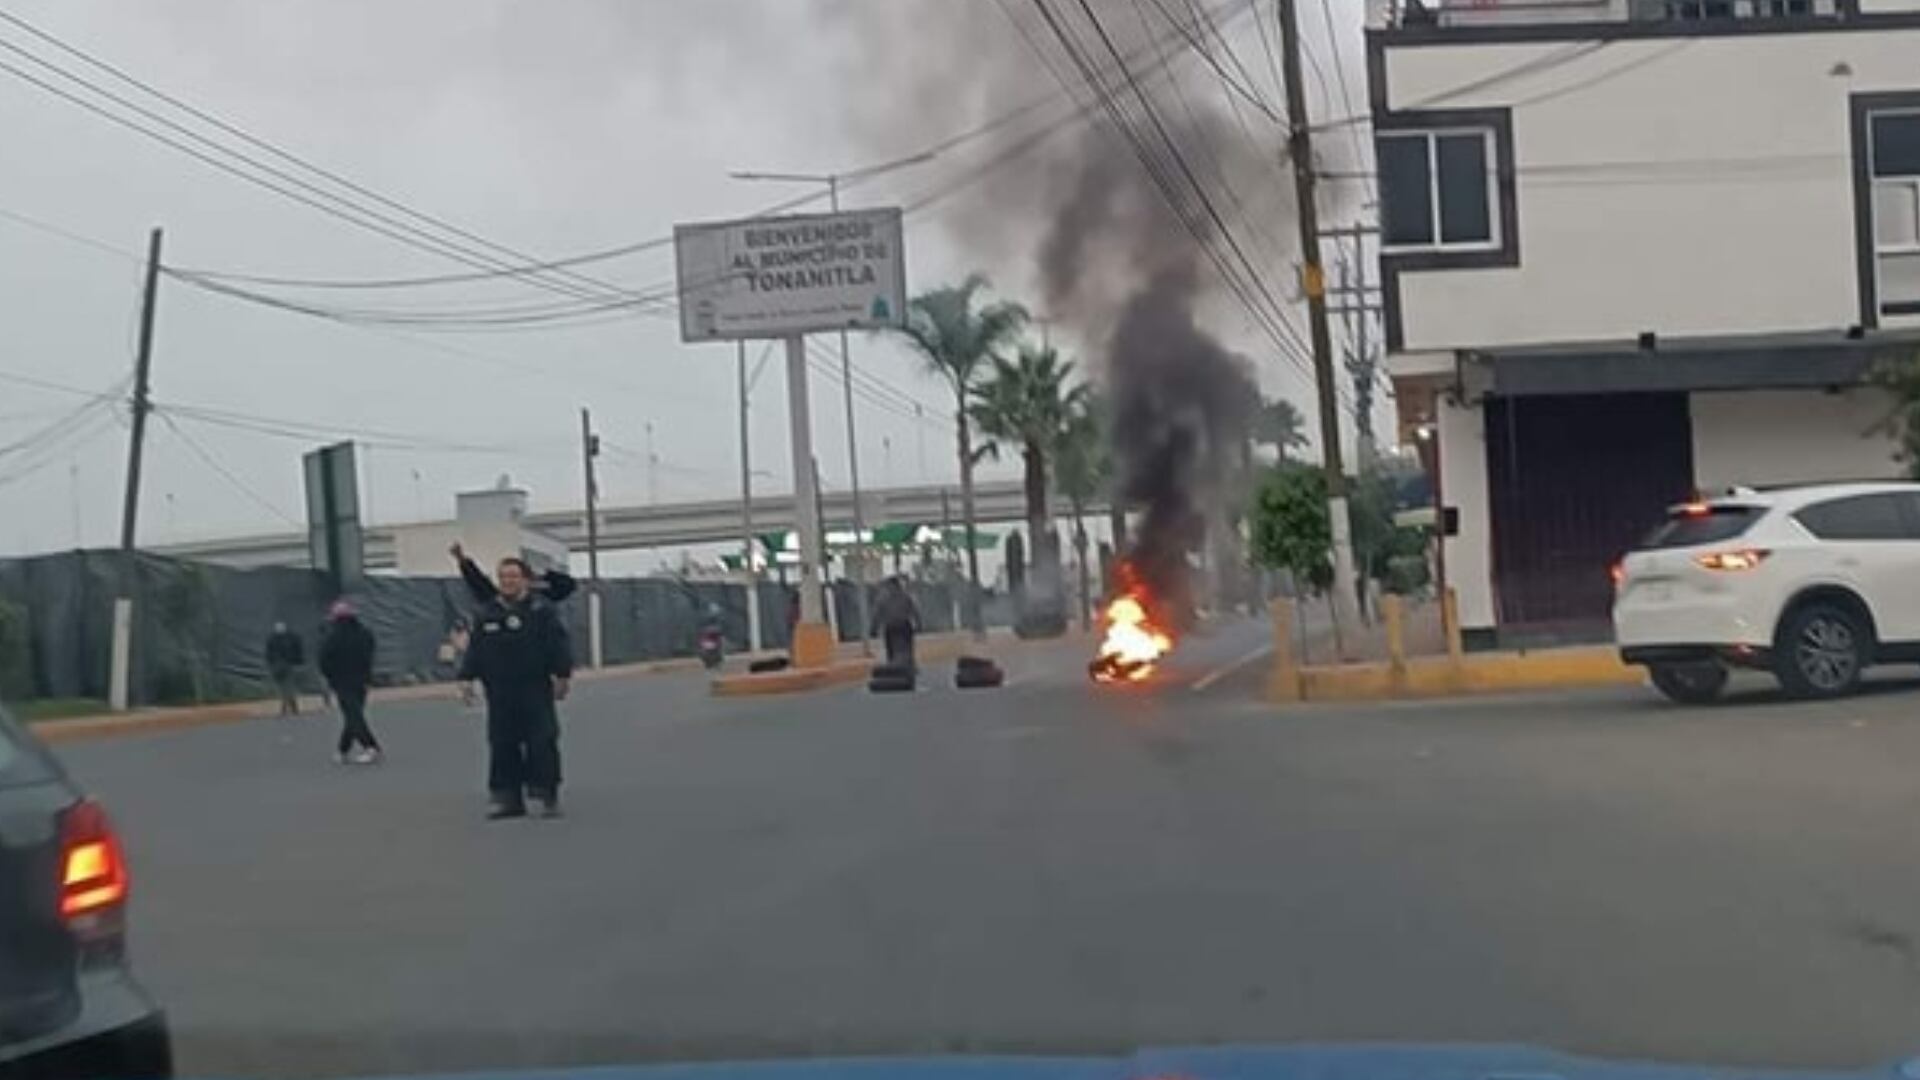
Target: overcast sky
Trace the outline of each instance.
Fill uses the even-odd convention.
[[[1002,94],[959,87],[923,123],[899,123],[899,104],[941,88],[870,55],[878,40],[964,8],[977,37],[954,46],[1016,59],[1031,54],[995,0],[539,0],[15,0],[5,10],[172,95],[376,192],[522,252],[549,259],[664,236],[676,222],[742,216],[806,189],[728,180],[728,169],[842,170],[918,151],[993,115]],[[393,435],[367,454],[365,507],[375,522],[451,516],[453,493],[510,474],[544,508],[579,502],[578,407],[589,405],[608,444],[602,482],[609,503],[639,503],[649,498],[648,426],[659,462],[650,479],[661,500],[729,497],[739,490],[733,348],[681,345],[673,318],[636,314],[584,328],[422,335],[347,326],[162,283],[152,377],[155,402],[251,417],[250,427]],[[326,216],[86,112],[0,70],[0,127],[9,132],[0,215],[17,215],[108,244],[116,255],[0,217],[0,380],[23,378],[99,393],[114,389],[131,371],[142,250],[150,226],[165,226],[167,265],[270,276],[373,279],[461,272],[465,267]],[[127,443],[124,426],[77,394],[0,381],[0,554],[115,542]],[[284,529],[302,518],[299,453],[322,441],[245,430],[182,414],[151,424],[140,532],[142,543]],[[888,408],[856,400],[862,476],[867,485],[952,481],[951,400],[911,355],[885,340],[854,337],[856,367],[887,387]],[[1029,256],[1017,241],[985,254],[964,233],[994,189],[979,183],[908,219],[909,289],[917,290],[982,269],[1005,295],[1032,300]],[[850,192],[853,205],[903,204],[966,175],[1028,130],[1015,125]],[[345,306],[434,307],[547,304],[564,298],[515,283],[430,290],[278,295]],[[776,356],[755,385],[752,451],[760,490],[790,490],[783,372]],[[838,385],[816,374],[811,385],[817,453],[829,489],[847,483],[845,424]],[[657,287],[673,278],[670,248],[581,268],[622,287]],[[1358,3],[1334,2],[1349,100],[1364,102]],[[1311,407],[1307,383],[1293,366],[1260,362],[1263,389]],[[1278,101],[1245,18],[1227,26],[1257,85]],[[82,73],[81,62],[2,23],[0,40]],[[1257,358],[1262,354],[1245,318],[1226,310],[1212,331]],[[1176,68],[1194,96],[1225,93],[1189,51]],[[1319,5],[1306,4],[1307,32],[1331,67]],[[1311,92],[1318,114],[1343,110],[1338,87]],[[54,81],[10,50],[0,60]]]

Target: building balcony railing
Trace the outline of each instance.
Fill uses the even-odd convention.
[[[1849,0],[1384,0],[1371,6],[1371,24],[1377,27],[1472,26],[1607,22],[1688,22],[1834,16],[1844,14]]]

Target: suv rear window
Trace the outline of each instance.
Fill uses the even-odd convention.
[[[1806,506],[1794,514],[1795,518],[1814,535],[1824,540],[1896,540],[1913,538],[1914,532],[1902,507],[1914,498],[1909,492],[1866,494],[1839,498]]]
[[[1685,547],[1719,542],[1737,537],[1749,529],[1766,512],[1763,507],[1728,505],[1713,505],[1704,507],[1677,508],[1669,513],[1668,519],[1655,527],[1640,543],[1639,550]]]

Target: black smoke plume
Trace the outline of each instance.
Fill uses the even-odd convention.
[[[1292,199],[1282,160],[1285,133],[1257,113],[1228,116],[1219,87],[1187,65],[1199,64],[1165,22],[1144,21],[1143,8],[1126,0],[1103,0],[1092,6],[1121,49],[1168,137],[1213,205],[1210,212],[1176,166],[1160,170],[1174,189],[1170,199],[1139,160],[1139,152],[1098,107],[1080,128],[1044,140],[941,207],[947,237],[989,267],[1025,262],[1039,288],[1046,318],[1075,331],[1109,406],[1119,497],[1140,516],[1125,553],[1155,595],[1177,613],[1187,607],[1189,557],[1203,547],[1209,527],[1226,519],[1221,511],[1260,394],[1252,369],[1218,337],[1222,325],[1239,333],[1249,320],[1216,267],[1220,259],[1280,296],[1294,260]],[[845,24],[866,58],[885,57],[890,90],[852,120],[877,150],[894,153],[933,132],[963,130],[1057,89],[1058,84],[1030,50],[1036,40],[1071,79],[1075,74],[1042,22],[1022,4],[1025,41],[996,5],[930,1],[859,6],[867,16],[884,5],[892,20],[853,16]],[[1105,85],[1118,96],[1147,152],[1165,164],[1172,158],[1131,85],[1109,72]],[[1254,33],[1239,17],[1258,18],[1258,5],[1212,4],[1227,35]],[[1249,350],[1277,368],[1272,342],[1247,332]],[[1224,223],[1254,266],[1240,266],[1220,229]],[[1157,72],[1170,56],[1185,92]],[[828,3],[827,13],[852,15],[840,4]]]

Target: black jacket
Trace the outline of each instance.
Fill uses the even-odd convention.
[[[369,686],[372,681],[376,643],[373,633],[355,617],[332,621],[319,650],[319,669],[330,684],[337,688],[359,689]]]
[[[299,635],[290,630],[270,633],[265,646],[265,659],[269,668],[289,668],[296,667],[304,663],[304,644]]]
[[[460,561],[460,570],[462,578],[475,603],[483,608],[492,603],[498,595],[497,586],[473,560],[463,557]],[[549,569],[536,579],[535,588],[544,587],[546,599],[554,604],[563,601],[577,590],[577,581],[567,572]]]
[[[470,645],[462,661],[460,679],[482,681],[490,701],[512,700],[552,702],[552,679],[570,677],[573,664],[569,634],[555,606],[540,597],[530,597],[514,604],[497,597],[479,612],[472,629]]]

